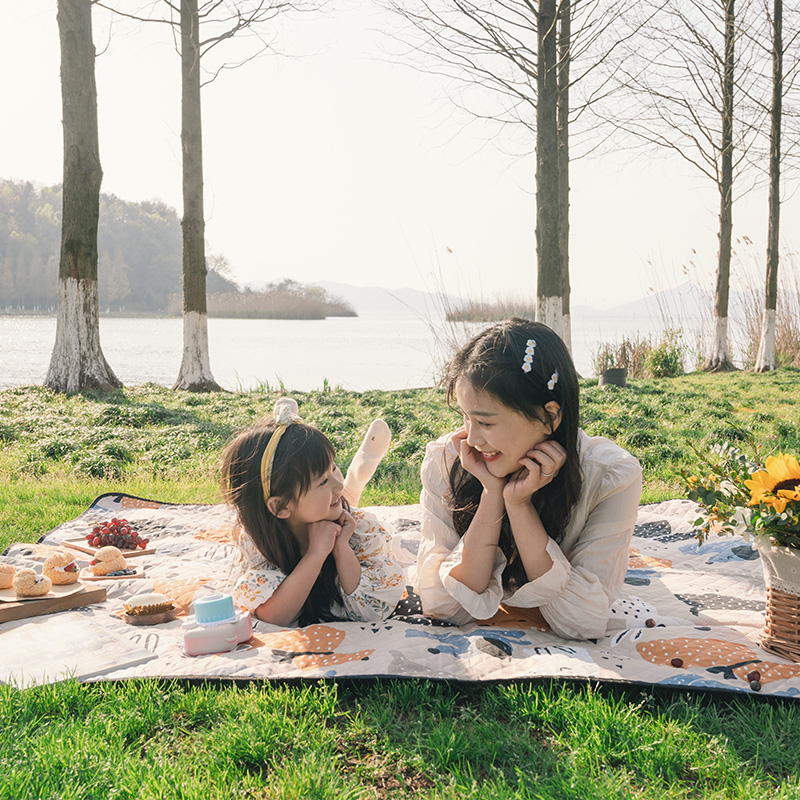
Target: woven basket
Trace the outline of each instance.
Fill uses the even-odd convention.
[[[765,614],[765,624],[761,637],[761,648],[795,662],[800,662],[800,598],[799,596],[768,587]]]
[[[759,552],[764,573],[766,589],[765,625],[761,637],[761,645],[763,649],[787,659],[800,663],[800,551],[793,549],[773,545],[764,537],[755,537],[755,545]]]

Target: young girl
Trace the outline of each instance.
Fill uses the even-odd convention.
[[[284,398],[276,403],[274,420],[241,433],[225,450],[222,475],[223,494],[236,510],[240,528],[239,541],[244,569],[233,590],[234,601],[268,623],[283,626],[338,620],[368,620],[385,618],[393,611],[404,587],[403,575],[390,558],[390,538],[372,515],[349,507],[343,496],[343,477],[335,463],[335,448],[323,433],[299,421],[295,402]]]
[[[629,540],[635,523],[641,488],[641,467],[631,455],[607,439],[587,436],[579,427],[579,386],[571,358],[562,340],[545,325],[514,318],[482,331],[459,351],[450,366],[446,380],[448,401],[455,399],[464,419],[464,426],[428,445],[422,468],[423,531],[415,590],[421,596],[424,613],[460,624],[494,616],[502,602],[514,607],[538,608],[553,631],[566,638],[585,639],[603,636],[627,569]]]

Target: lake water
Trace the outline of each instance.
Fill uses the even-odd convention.
[[[447,344],[454,332],[463,336],[464,326],[451,326],[444,322],[429,322],[412,316],[335,318],[317,321],[208,319],[211,369],[216,381],[226,389],[249,389],[266,383],[274,387],[282,382],[287,390],[303,391],[321,388],[326,380],[330,385],[356,391],[375,389],[389,390],[430,386],[436,382],[448,353]],[[111,367],[125,385],[135,385],[150,381],[171,387],[177,377],[182,353],[182,320],[108,317],[100,320],[101,347]],[[0,316],[0,388],[43,383],[46,374],[55,337],[56,317]],[[585,378],[592,375],[591,358],[600,341],[617,341],[623,336],[658,334],[661,325],[646,317],[608,317],[600,315],[573,318],[573,352],[577,369]]]

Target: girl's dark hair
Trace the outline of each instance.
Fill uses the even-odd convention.
[[[475,390],[486,392],[503,405],[547,426],[554,424],[544,405],[553,400],[560,406],[560,422],[550,438],[563,446],[566,452],[566,462],[552,481],[532,496],[532,502],[549,536],[558,542],[562,540],[573,509],[580,496],[583,480],[577,450],[579,418],[579,391],[577,374],[570,355],[563,341],[546,325],[519,318],[512,318],[485,329],[460,349],[449,365],[445,380],[448,403],[452,405],[457,380],[467,380]],[[453,521],[457,534],[464,535],[477,510],[482,490],[482,484],[463,468],[458,457],[450,470]],[[499,544],[507,560],[502,582],[506,588],[528,582],[524,567],[519,559],[507,515],[503,517]],[[536,342],[529,372],[522,370],[527,343],[531,339]],[[551,383],[556,371],[559,379]]]
[[[301,557],[300,545],[285,520],[274,516],[265,505],[261,477],[261,462],[266,447],[276,428],[275,423],[271,421],[242,432],[227,447],[223,456],[221,487],[225,498],[235,509],[240,527],[253,541],[264,558],[287,575],[297,566]],[[292,423],[285,431],[274,454],[270,495],[281,498],[282,508],[301,497],[311,486],[314,479],[327,471],[335,457],[334,446],[321,431],[301,423]],[[299,621],[301,625],[339,619],[332,609],[343,604],[342,596],[336,584],[337,573],[333,556],[329,554],[301,610]]]

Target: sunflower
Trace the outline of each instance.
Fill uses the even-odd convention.
[[[768,457],[765,463],[765,469],[756,472],[751,475],[751,479],[744,482],[752,494],[748,505],[754,506],[762,503],[773,508],[776,513],[782,514],[789,502],[800,502],[800,465],[796,457],[786,454],[781,454],[775,457]]]

